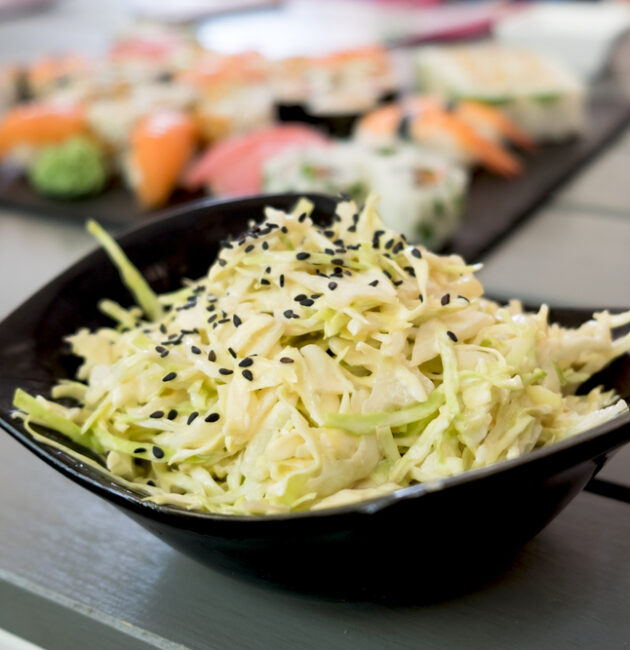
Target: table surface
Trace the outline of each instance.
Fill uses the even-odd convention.
[[[0,627],[49,650],[129,648],[348,648],[630,648],[630,504],[583,492],[553,523],[526,546],[509,570],[479,591],[432,605],[396,607],[372,604],[327,601],[252,585],[199,565],[162,543],[109,505],[64,479],[6,436],[0,435],[0,454],[4,461],[0,481]],[[498,297],[516,296],[530,302],[589,307],[630,307],[630,137],[627,133],[487,257],[480,276],[488,292]],[[0,210],[0,318],[50,278],[94,246],[79,224]],[[89,3],[67,0],[50,14],[38,14],[0,25],[0,60],[32,56],[40,35],[53,36],[62,50],[70,26],[76,48],[95,52],[103,45],[107,30],[121,25],[126,10],[122,1],[107,2],[107,12],[97,11]],[[599,475],[630,487],[630,447],[623,448]]]

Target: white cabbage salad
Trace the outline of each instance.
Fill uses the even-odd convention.
[[[116,480],[141,492],[148,501],[217,514],[269,514],[320,509],[367,499],[418,483],[439,479],[517,457],[608,420],[628,409],[624,401],[600,388],[580,397],[573,393],[582,382],[630,348],[630,334],[614,340],[611,331],[630,322],[630,312],[614,315],[603,311],[574,331],[548,322],[548,307],[526,314],[517,300],[504,307],[484,298],[475,270],[457,255],[439,256],[414,245],[382,224],[372,195],[360,213],[353,202],[342,202],[330,227],[316,227],[309,217],[312,205],[303,199],[290,214],[267,207],[265,221],[224,245],[205,278],[187,282],[175,293],[156,296],[117,245],[95,222],[89,225],[114,261],[139,305],[128,309],[104,298],[99,307],[117,324],[91,332],[83,328],[68,338],[74,353],[84,360],[75,380],[60,379],[49,399],[16,391],[16,414],[35,437],[49,441],[30,425],[44,425],[101,454]]]

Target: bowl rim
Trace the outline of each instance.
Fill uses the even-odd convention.
[[[7,419],[0,412],[0,427],[29,450],[71,480],[113,503],[154,519],[173,517],[192,522],[243,523],[262,525],[264,523],[301,521],[351,515],[372,515],[398,503],[486,479],[564,453],[598,439],[606,434],[627,427],[624,439],[608,447],[606,453],[630,441],[630,410],[568,438],[531,451],[514,459],[499,461],[487,466],[466,471],[459,474],[401,488],[382,495],[363,500],[316,510],[269,514],[226,514],[206,512],[169,505],[162,505],[144,500],[142,494],[117,482],[109,475],[85,464],[64,450],[37,440],[25,430],[16,426],[13,419]],[[115,239],[122,246],[140,231],[150,230],[188,213],[203,209],[213,209],[240,203],[261,206],[276,199],[298,199],[302,197],[340,202],[346,198],[317,193],[291,193],[260,194],[249,197],[221,198],[205,197],[160,211],[148,221],[133,226],[113,235]],[[5,316],[0,323],[0,328],[18,315],[31,301],[48,292],[67,277],[81,272],[92,265],[102,248],[96,244],[94,248],[67,267]],[[566,307],[570,310],[590,312],[586,309]]]

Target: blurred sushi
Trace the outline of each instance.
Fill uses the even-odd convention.
[[[43,146],[62,142],[73,136],[86,134],[87,130],[87,125],[83,109],[79,107],[62,107],[41,103],[34,102],[17,106],[11,109],[3,115],[0,121],[0,160],[10,157],[13,163],[19,165],[28,163],[34,151]]]
[[[351,135],[354,124],[359,117],[392,95],[395,89],[395,82],[392,63],[386,50],[380,46],[375,46],[332,53],[326,56],[293,58],[275,63],[272,69],[272,83],[276,100],[279,120],[300,120],[316,126],[334,137],[346,137]]]
[[[420,95],[406,98],[403,102],[387,104],[367,114],[357,123],[354,133],[355,140],[374,146],[389,146],[406,137],[427,148],[441,152],[457,162],[468,165],[480,164],[503,176],[514,176],[522,170],[518,159],[502,145],[505,141],[529,150],[534,146],[532,140],[507,118],[491,107],[471,102],[467,102],[448,107],[433,97]]]
[[[415,64],[417,85],[422,91],[436,94],[448,101],[472,100],[497,108],[534,141],[557,141],[579,134],[584,130],[586,90],[583,84],[568,70],[554,60],[540,53],[512,46],[490,43],[469,45],[425,47],[418,51]]]
[[[195,88],[199,96],[194,111],[201,135],[206,142],[212,143],[226,137],[249,132],[272,124],[274,119],[274,108],[272,92],[268,82],[267,62],[257,52],[248,52],[239,55],[229,56],[221,56],[211,53],[206,54],[194,67],[178,76],[177,81]]]
[[[422,243],[434,249],[442,247],[454,233],[461,220],[469,176],[464,169],[444,157],[407,144],[377,149],[353,143],[342,142],[326,146],[306,146],[292,149],[270,157],[265,163],[263,169],[264,180],[263,189],[268,192],[318,192],[347,195],[361,203],[372,189],[381,196],[381,213],[388,226],[405,234],[410,241]]]
[[[309,145],[328,145],[328,140],[316,130],[300,124],[285,124],[259,130],[249,134],[227,138],[211,147],[189,168],[184,177],[184,187],[193,191],[205,186],[210,192],[226,196],[241,196],[259,193],[262,188],[262,169],[264,162],[272,156],[292,148]]]
[[[184,112],[168,109],[162,109],[154,112],[141,119],[132,129],[129,153],[126,158],[125,170],[127,179],[141,206],[148,209],[161,206],[168,200],[179,181],[183,170],[194,153],[197,140],[197,130],[193,119]]]

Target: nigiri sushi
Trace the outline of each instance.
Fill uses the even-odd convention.
[[[29,103],[12,108],[2,118],[0,122],[0,159],[20,149],[22,153],[46,145],[61,142],[73,136],[87,133],[87,125],[84,112],[80,107],[65,107],[55,106],[43,103]]]
[[[517,158],[500,144],[503,138],[531,146],[528,138],[501,116],[495,114],[491,108],[483,107],[475,112],[474,107],[465,115],[460,114],[457,107],[450,111],[437,100],[428,96],[409,97],[403,102],[386,105],[364,116],[356,126],[354,135],[358,141],[377,146],[386,146],[396,142],[400,135],[409,136],[417,143],[442,152],[463,164],[481,164],[504,176],[512,176],[520,173],[521,165]]]
[[[262,183],[262,165],[270,156],[293,147],[308,145],[324,145],[328,143],[327,138],[314,129],[298,124],[286,124],[259,130],[249,134],[228,138],[211,147],[193,164],[184,177],[184,186],[191,190],[197,189],[204,185],[212,192],[221,195],[235,196],[253,194],[261,191]]]
[[[145,208],[153,208],[158,207],[166,202],[177,184],[183,169],[193,155],[197,139],[197,130],[193,119],[184,112],[166,109],[162,109],[145,116],[134,127],[131,135],[130,148],[126,161],[125,169],[128,180],[140,204]]]

